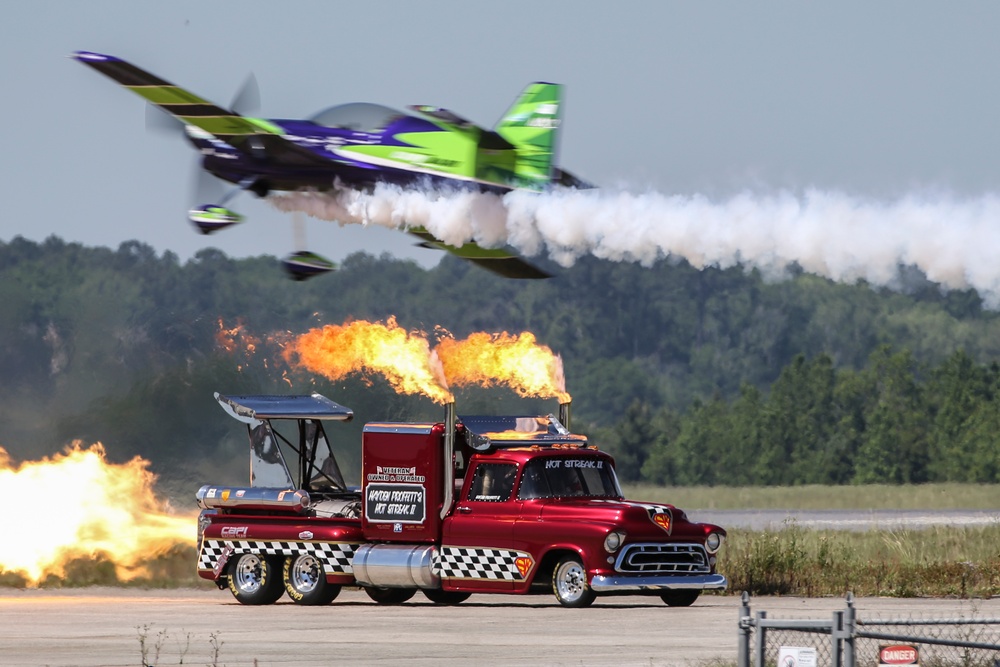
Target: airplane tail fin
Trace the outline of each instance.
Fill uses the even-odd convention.
[[[495,128],[496,132],[515,147],[517,154],[516,175],[528,183],[543,187],[552,181],[555,171],[556,133],[561,122],[561,85],[541,82],[536,82],[528,85],[514,104],[504,115]]]

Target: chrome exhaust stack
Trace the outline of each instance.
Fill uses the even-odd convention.
[[[572,431],[570,422],[571,414],[571,401],[567,401],[567,402],[559,404],[559,411],[558,418],[560,422],[568,431]]]
[[[454,449],[456,425],[456,411],[454,402],[450,402],[445,405],[445,424],[443,462],[444,468],[443,475],[444,487],[443,502],[441,510],[441,518],[444,519],[452,506],[455,482],[454,455]]]

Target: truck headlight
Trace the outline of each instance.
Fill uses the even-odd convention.
[[[613,531],[606,536],[604,543],[604,548],[609,553],[614,553],[623,543],[626,535],[624,531]]]
[[[721,547],[723,540],[722,535],[713,531],[706,537],[705,546],[707,551],[712,554],[716,553]]]

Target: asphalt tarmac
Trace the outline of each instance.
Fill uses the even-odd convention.
[[[19,590],[0,591],[0,666],[116,666],[155,665],[397,665],[420,666],[521,665],[699,665],[721,661],[734,663],[740,600],[737,596],[704,595],[691,608],[669,608],[656,598],[603,598],[587,610],[562,609],[551,596],[476,595],[458,606],[437,606],[418,594],[411,602],[397,607],[376,606],[359,590],[345,590],[330,607],[302,607],[283,600],[276,605],[257,607],[239,606],[226,590],[140,590],[97,588],[59,591]],[[867,612],[883,616],[919,614],[952,617],[969,613],[971,602],[956,600],[861,598],[855,602],[860,616]],[[770,618],[827,618],[846,604],[839,598],[761,598],[751,600],[753,611],[766,610]],[[974,602],[978,615],[1000,617],[1000,598]]]

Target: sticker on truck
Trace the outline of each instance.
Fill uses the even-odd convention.
[[[369,522],[382,523],[395,523],[420,524],[424,522],[426,517],[426,488],[417,484],[389,484],[368,484],[365,493],[365,517]]]

